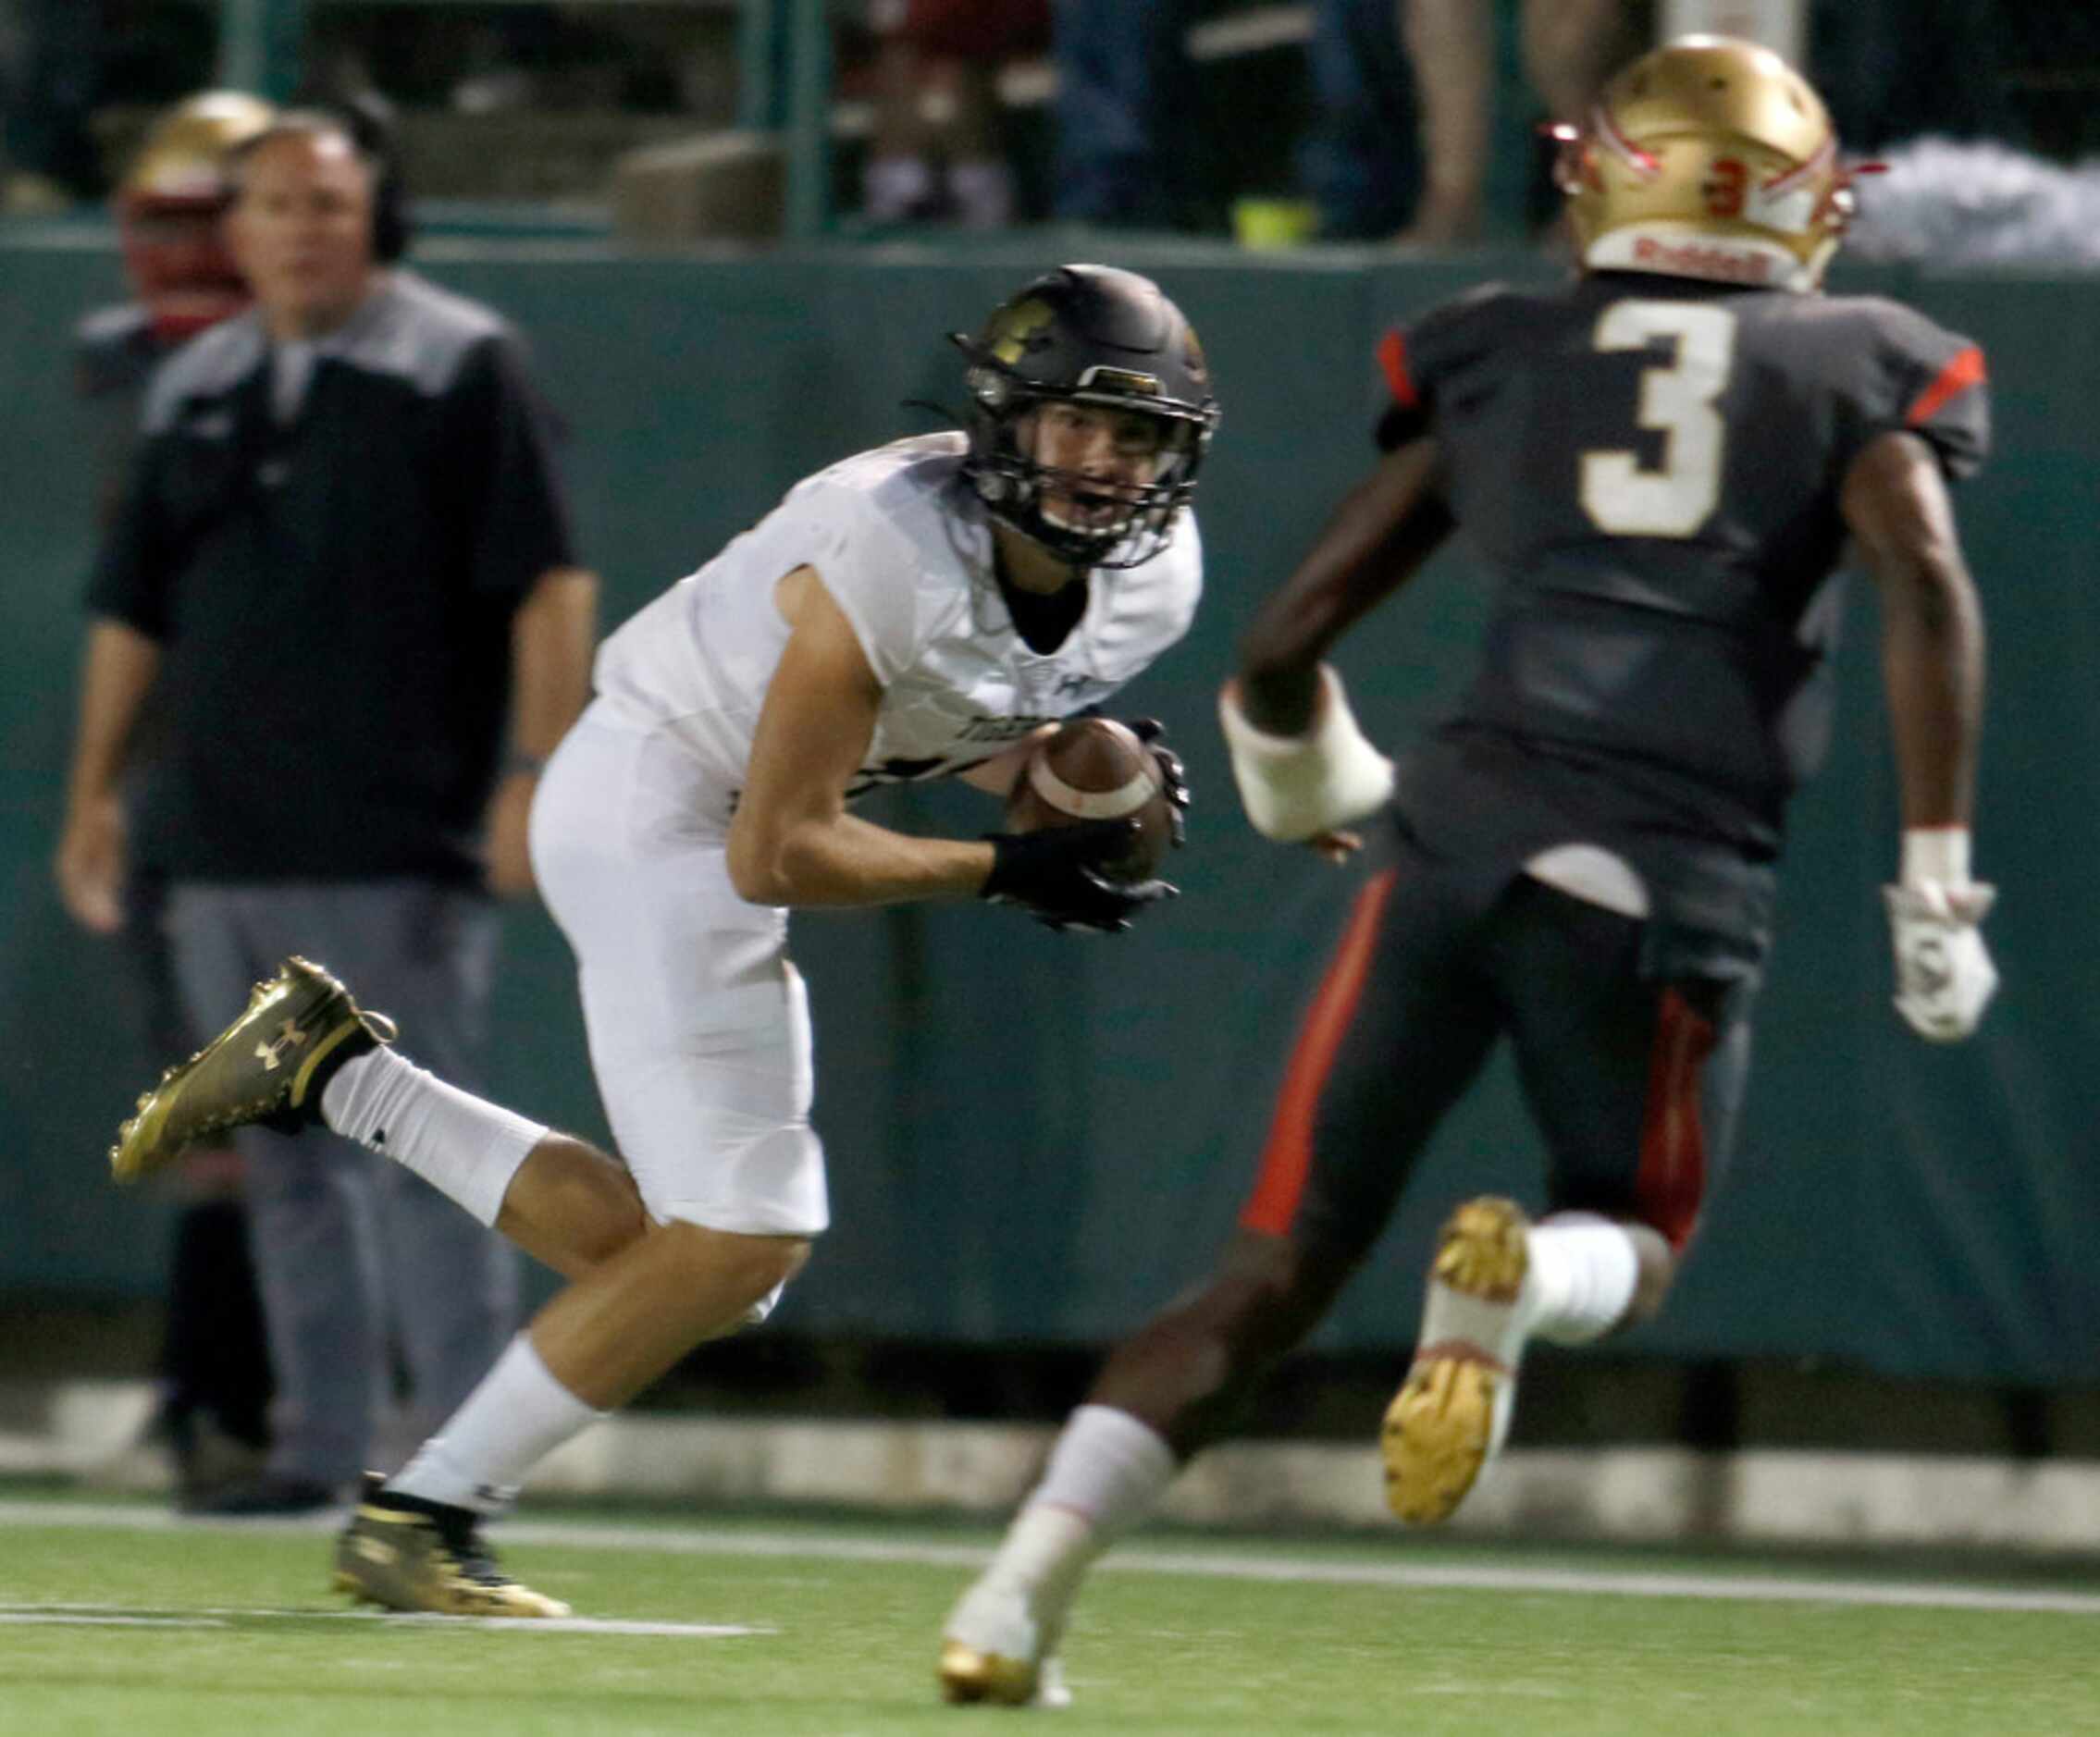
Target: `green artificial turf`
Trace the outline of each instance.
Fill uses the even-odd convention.
[[[1066,1645],[1076,1706],[1058,1713],[940,1706],[932,1677],[940,1623],[991,1532],[806,1517],[790,1523],[537,1510],[501,1545],[508,1568],[590,1619],[753,1628],[742,1635],[574,1633],[353,1617],[326,1590],[327,1533],[281,1527],[174,1526],[156,1509],[79,1510],[58,1498],[0,1518],[0,1733],[240,1737],[408,1732],[505,1737],[713,1731],[785,1737],[973,1731],[1047,1721],[1053,1733],[1464,1733],[1466,1737],[1711,1737],[1745,1731],[1914,1737],[2100,1731],[2100,1597],[2078,1612],[1859,1606],[1805,1597],[1656,1596],[1610,1589],[1697,1576],[1700,1589],[1770,1590],[1775,1581],[1887,1578],[1887,1564],[1694,1558],[1661,1553],[1424,1549],[1402,1537],[1263,1542],[1148,1534],[1087,1587]],[[1520,1577],[1492,1589],[1351,1583],[1347,1576],[1407,1566]],[[1521,1575],[1596,1575],[1578,1588]],[[1905,1584],[1960,1590],[1910,1571]]]

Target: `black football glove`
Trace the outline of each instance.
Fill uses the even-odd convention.
[[[1045,828],[1032,832],[987,834],[994,851],[994,866],[980,893],[989,902],[1019,905],[1043,924],[1059,931],[1114,933],[1129,930],[1133,916],[1144,906],[1177,894],[1178,889],[1159,879],[1127,883],[1111,879],[1106,869],[1128,850],[1138,830],[1135,819],[1125,819]]]
[[[1157,719],[1142,718],[1129,721],[1127,726],[1151,753],[1160,772],[1163,791],[1171,805],[1171,843],[1176,848],[1184,845],[1186,838],[1186,815],[1192,795],[1181,757],[1165,742],[1166,726]]]

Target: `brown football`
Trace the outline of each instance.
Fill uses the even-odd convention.
[[[1172,841],[1172,808],[1153,754],[1128,727],[1108,719],[1088,718],[1066,722],[1038,744],[1026,760],[1006,805],[1006,827],[1015,833],[1091,820],[1136,817],[1140,826],[1130,853],[1112,866],[1116,879],[1141,881],[1156,873]]]

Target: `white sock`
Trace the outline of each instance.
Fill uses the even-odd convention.
[[[391,1491],[494,1515],[510,1506],[529,1470],[553,1449],[604,1415],[575,1397],[550,1374],[525,1332],[519,1332],[487,1375],[441,1428],[384,1487]]]
[[[1532,1226],[1527,1237],[1528,1265],[1518,1309],[1527,1333],[1557,1343],[1572,1345],[1594,1341],[1624,1319],[1635,1295],[1640,1268],[1634,1239],[1622,1226],[1590,1213],[1561,1213]]]
[[[343,1065],[328,1081],[321,1099],[322,1118],[335,1131],[399,1162],[431,1183],[485,1225],[494,1226],[513,1176],[550,1129],[444,1082],[384,1045]]]
[[[1049,1506],[1071,1511],[1086,1521],[1106,1544],[1144,1517],[1171,1482],[1179,1467],[1171,1448],[1156,1432],[1124,1411],[1087,1403],[1075,1410],[1056,1444],[1043,1479],[1029,1499],[1030,1507]]]
[[[1063,1613],[1087,1567],[1116,1539],[1151,1510],[1179,1469],[1170,1448],[1155,1432],[1124,1411],[1091,1403],[1077,1408],[1058,1438],[1041,1483],[1030,1497],[987,1570],[986,1578],[1024,1587],[1038,1612]]]
[[[926,159],[914,155],[892,155],[873,158],[867,163],[863,175],[864,215],[874,221],[899,221],[908,216],[932,196],[934,184],[933,168]]]
[[[1155,1431],[1122,1411],[1090,1403],[1076,1410],[1056,1444],[1045,1474],[1009,1528],[991,1563],[951,1616],[948,1632],[1000,1651],[999,1636],[1023,1609],[1037,1636],[1033,1650],[1040,1658],[1055,1655],[1070,1606],[1085,1571],[1117,1536],[1142,1519],[1158,1499],[1179,1469],[1171,1449]]]
[[[992,159],[953,162],[948,170],[948,185],[959,219],[965,227],[974,228],[1000,228],[1012,225],[1016,205],[1014,173],[1006,163]]]

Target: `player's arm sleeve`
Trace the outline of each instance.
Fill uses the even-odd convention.
[[[1432,309],[1412,323],[1390,327],[1377,345],[1376,356],[1381,400],[1374,437],[1380,450],[1390,452],[1433,431],[1439,396],[1455,368],[1496,340],[1510,300],[1501,285],[1489,284]]]
[[[478,499],[473,502],[475,531],[471,561],[474,589],[493,595],[521,597],[549,570],[576,566],[572,527],[557,463],[557,431],[554,419],[530,380],[521,342],[506,331],[475,346],[456,384],[456,428],[464,450],[480,454]]]
[[[1420,375],[1418,332],[1397,325],[1388,329],[1377,344],[1376,356],[1385,395],[1375,426],[1374,439],[1381,451],[1392,451],[1430,430],[1433,400]]]
[[[168,626],[168,582],[178,561],[164,504],[161,478],[169,436],[145,437],[136,448],[122,490],[99,548],[84,601],[91,612],[119,621],[151,639],[166,638]]]
[[[864,498],[845,490],[832,490],[812,501],[809,510],[817,516],[807,559],[848,624],[879,686],[885,689],[917,660],[920,641],[920,573],[908,538],[867,506]]]
[[[1945,329],[1913,310],[1891,303],[1881,306],[1864,352],[1867,371],[1853,411],[1849,453],[1855,455],[1884,433],[1903,432],[1919,436],[1932,447],[1948,478],[1958,480],[1976,473],[1988,456],[1991,436],[1987,365],[1983,349],[1970,339]]]

